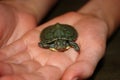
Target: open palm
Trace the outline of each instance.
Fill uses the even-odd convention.
[[[103,55],[105,47],[105,43],[106,37],[104,29],[99,28],[102,26],[105,27],[106,25],[98,20],[91,17],[85,17],[83,16],[72,12],[59,17],[52,20],[46,23],[35,29],[30,31],[27,33],[21,38],[15,42],[5,47],[0,50],[0,70],[1,80],[47,80],[58,80],[63,76],[62,80],[70,80],[75,77],[86,78],[90,76],[93,72],[97,63],[101,58]],[[51,25],[57,23],[57,22],[67,24],[73,25],[76,29],[78,32],[79,36],[76,42],[77,42],[80,47],[80,53],[76,52],[75,50],[71,48],[68,50],[64,52],[56,52],[46,49],[41,48],[38,46],[40,33],[43,29],[49,25]]]
[[[40,40],[39,38],[41,30],[46,26],[44,25],[39,27],[41,28],[40,29],[36,29],[32,30],[25,34],[22,38],[11,44],[6,47],[2,48],[0,51],[0,75],[1,75],[3,80],[8,80],[12,79],[21,80],[25,79],[26,80],[59,80],[61,77],[66,68],[72,64],[75,60],[76,56],[77,58],[78,53],[72,49],[67,50],[69,51],[63,52],[56,52],[46,49],[40,48],[38,45],[38,44]]]

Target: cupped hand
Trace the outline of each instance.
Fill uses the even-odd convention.
[[[98,62],[102,57],[104,54],[106,40],[107,34],[107,26],[105,22],[96,17],[87,15],[83,15],[78,13],[72,12],[70,12],[70,13],[62,15],[46,23],[31,31],[27,33],[20,39],[6,47],[2,48],[0,51],[0,72],[1,76],[0,80],[15,80],[13,79],[20,80],[61,80],[59,79],[66,80],[71,80],[79,78],[79,79],[83,79],[87,78],[92,75],[93,72]],[[54,52],[47,49],[40,48],[38,45],[40,32],[46,27],[49,25],[55,24],[56,23],[60,23],[72,25],[78,32],[78,37],[76,42],[77,42],[80,48],[80,52],[79,53],[77,52],[72,48],[64,52]]]
[[[95,69],[97,64],[104,55],[105,50],[106,46],[106,42],[108,34],[108,26],[107,22],[106,22],[100,18],[99,17],[87,14],[83,14],[74,12],[69,12],[71,13],[66,14],[52,20],[45,24],[45,25],[49,25],[53,24],[58,23],[68,24],[74,26],[74,27],[77,31],[78,32],[78,36],[77,41],[76,41],[80,48],[80,52],[79,52],[77,57],[75,58],[75,62],[67,68],[66,69],[62,77],[62,80],[74,80],[81,79],[79,80],[86,79],[92,75]],[[76,53],[75,50],[71,49],[73,50],[69,53],[67,54],[72,54],[72,58],[75,53]],[[42,28],[40,27],[37,29],[39,30]]]
[[[48,49],[44,49],[39,47],[38,44],[40,42],[40,38],[39,38],[41,30],[49,25],[56,23],[53,19],[52,21],[49,22],[43,25],[42,25],[38,28],[32,30],[26,33],[23,37],[11,44],[7,46],[0,49],[0,76],[1,74],[0,80],[60,80],[60,79],[62,76],[67,67],[73,64],[74,63],[76,58],[79,53],[75,51],[72,48],[67,51],[63,52],[55,52]],[[62,17],[59,17],[55,19],[59,19]],[[52,22],[54,23],[51,23]]]
[[[95,69],[97,64],[104,55],[105,50],[106,46],[106,42],[108,34],[108,26],[106,22],[98,17],[91,15],[87,14],[83,14],[77,13],[79,14],[74,13],[70,13],[66,18],[67,20],[64,21],[65,23],[70,24],[74,26],[78,32],[79,36],[78,35],[77,43],[79,44],[80,48],[80,53],[76,59],[76,61],[68,68],[67,69],[64,74],[62,80],[77,80],[77,79],[81,80],[89,78],[93,73]],[[69,21],[71,22],[66,22]],[[73,24],[72,22],[73,20]],[[76,16],[73,16],[74,15]]]
[[[79,52],[77,57],[75,58],[75,62],[67,68],[66,69],[62,77],[62,80],[75,80],[79,79],[80,80],[89,78],[93,73],[97,65],[97,64],[104,55],[105,50],[106,46],[106,42],[108,35],[108,26],[107,22],[100,18],[96,16],[88,14],[84,14],[73,12],[69,12],[71,13],[66,14],[54,19],[44,25],[47,25],[45,26],[53,24],[58,23],[68,24],[74,26],[74,27],[77,31],[78,32],[78,36],[77,41],[76,41],[80,48],[80,52]],[[67,50],[71,52],[67,54],[72,54],[72,57],[75,57],[73,56],[76,52],[76,51],[72,49],[72,50],[73,51]],[[42,28],[40,27],[37,29],[39,30]]]

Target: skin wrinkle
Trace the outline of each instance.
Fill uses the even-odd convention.
[[[27,40],[24,40],[23,38],[23,43],[26,47],[27,52],[31,52],[29,50],[29,47],[27,45]],[[30,59],[33,59],[31,55],[29,53]]]
[[[34,60],[29,60],[31,61],[26,61],[21,64],[26,67],[28,69],[29,73],[37,72],[42,66],[43,65],[38,64],[40,63]],[[31,67],[31,65],[32,65],[32,66]],[[34,68],[35,68],[35,69],[34,70]]]
[[[25,62],[29,60],[30,60],[30,58],[29,54],[25,52],[20,52],[22,53],[17,53],[17,55],[13,55],[15,56],[9,58],[5,60],[5,62],[10,63],[19,64],[23,63],[23,60]]]
[[[8,8],[8,6],[2,4],[0,4],[0,7],[4,8],[2,9],[3,13],[1,13],[3,15],[3,17],[7,17],[7,20],[5,21],[6,22],[6,24],[3,22],[4,25],[3,25],[5,29],[5,31],[2,31],[3,32],[3,35],[0,41],[3,41],[0,43],[1,47],[5,46],[3,44],[5,44],[7,41],[8,38],[10,38],[11,35],[12,35],[12,33],[16,25],[17,22],[16,20],[16,16],[15,13],[13,13],[15,11],[12,9],[11,8]],[[7,16],[8,14],[6,14],[5,12],[8,11],[10,16]],[[14,24],[12,24],[14,22]],[[4,20],[4,19],[3,20]],[[12,20],[11,20],[12,19]],[[9,25],[10,24],[10,25]],[[2,46],[3,45],[3,46]]]
[[[10,76],[12,75],[8,75],[3,77],[0,79],[1,80],[27,80],[25,79],[24,78],[24,77],[20,75],[14,75]]]
[[[45,65],[45,66],[38,70],[37,72],[39,72],[45,79],[43,80],[51,80],[52,77],[52,80],[58,80],[59,80],[60,76],[61,76],[63,71],[61,71],[59,67],[52,65]],[[53,79],[52,76],[54,76],[55,75],[57,76]],[[53,74],[51,74],[52,71]],[[56,74],[54,74],[55,72]],[[46,78],[46,76],[47,76],[47,77]],[[56,78],[57,79],[55,79],[55,78]]]
[[[33,78],[34,76],[33,80],[46,80],[44,76],[43,77],[42,73],[39,73],[39,76],[38,73],[33,73],[35,75],[30,74],[32,73],[26,73],[28,74],[21,74],[22,77],[26,80],[30,80],[32,76]],[[29,76],[31,77],[28,77]]]
[[[13,74],[14,72],[14,70],[11,64],[5,63],[3,63],[7,65],[9,69],[7,69],[11,71],[10,72],[9,74]]]
[[[16,74],[17,73],[18,74],[18,73],[24,73],[24,72],[27,72],[29,70],[23,66],[23,65],[15,64],[14,63],[10,64],[8,63],[10,66],[13,73],[13,74]],[[18,66],[18,67],[17,67]],[[16,67],[17,67],[17,68]]]
[[[22,38],[21,39],[16,41],[17,42],[13,42],[15,43],[8,46],[5,48],[1,48],[0,50],[1,56],[0,54],[1,58],[0,59],[3,60],[9,59],[8,58],[13,56],[16,55],[16,54],[21,52],[22,51],[26,50],[27,47],[25,46],[24,41]],[[19,42],[20,41],[22,42]],[[19,45],[21,46],[18,46]],[[12,49],[11,50],[11,48],[12,48]]]
[[[46,62],[46,65],[51,65],[59,68],[62,72],[66,69],[61,67],[61,66],[65,66],[65,67],[68,66],[71,63],[71,60],[69,60],[69,57],[66,57],[66,56],[60,53],[60,54],[58,53],[58,54],[51,55],[48,59],[48,61]],[[64,60],[64,56],[67,58],[66,61]],[[54,61],[54,59],[58,56],[58,58]],[[59,61],[60,60],[60,58],[63,58],[61,61]],[[65,62],[67,62],[65,63]],[[58,61],[58,62],[57,62]],[[65,61],[65,62],[64,62]],[[67,64],[66,64],[67,63]]]
[[[31,44],[29,44],[29,41],[28,42],[29,38],[32,38],[33,39],[35,38],[29,37],[24,40],[24,43],[26,46],[28,48],[26,49],[29,55],[31,60],[34,60],[41,63],[42,66],[46,65],[44,63],[46,63],[46,61],[49,59],[44,60],[44,62],[43,62],[43,58],[45,59],[45,57],[42,58],[40,56],[42,56],[42,55],[44,56],[48,54],[50,55],[49,53],[43,54],[43,53],[38,53],[38,52],[34,53],[34,51],[30,51],[34,49],[34,46],[36,47],[37,44],[36,42],[34,43],[34,39],[33,42],[31,42]],[[34,37],[36,36],[37,38],[38,34],[37,33],[39,33],[39,31],[36,29],[35,30],[31,30],[36,33],[35,35],[34,35],[30,33]],[[42,52],[40,51],[40,47],[37,47],[37,49],[35,48],[35,51],[39,49],[40,52]],[[32,47],[29,46],[32,45]],[[39,41],[36,41],[39,42]],[[36,34],[37,34],[37,35]],[[35,45],[34,44],[35,44]],[[34,53],[34,54],[33,53]]]

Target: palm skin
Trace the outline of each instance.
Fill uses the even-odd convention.
[[[15,76],[13,77],[17,80],[24,80],[20,77],[22,76],[25,80],[56,80],[60,79],[61,75],[62,75],[64,70],[75,61],[75,58],[76,57],[77,53],[75,54],[73,54],[75,57],[73,57],[71,59],[71,53],[68,51],[64,52],[66,53],[59,52],[55,52],[45,49],[39,47],[38,44],[39,40],[39,36],[40,32],[37,30],[32,30],[25,35],[19,40],[12,44],[2,49],[1,50],[1,66],[3,66],[0,70],[1,76],[11,75],[11,74]],[[5,80],[10,80],[11,78],[12,80],[13,76],[9,76],[9,79],[8,78],[6,79],[5,77]],[[36,77],[37,79],[33,78]],[[19,73],[19,77],[18,75]],[[17,75],[17,79],[16,77]],[[3,79],[4,80],[4,76]],[[47,79],[48,78],[50,79]]]
[[[92,75],[93,72],[98,62],[102,57],[104,53],[105,47],[106,38],[107,34],[107,28],[105,22],[92,16],[83,15],[72,12],[67,14],[66,14],[56,18],[44,24],[37,28],[32,30],[27,33],[21,38],[15,42],[5,47],[0,50],[0,61],[1,59],[0,66],[0,72],[1,76],[0,80],[47,80],[61,80],[59,79],[66,80],[71,80],[78,77],[81,79],[83,79],[87,78]],[[80,47],[80,51],[79,53],[75,51],[75,50],[71,48],[68,50],[64,52],[56,52],[46,49],[41,48],[37,45],[40,41],[39,37],[40,33],[46,26],[57,23],[57,22],[74,26],[75,28],[78,32],[78,37],[76,42]]]

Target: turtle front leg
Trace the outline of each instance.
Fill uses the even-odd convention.
[[[51,45],[41,42],[39,42],[38,45],[43,48],[49,48],[50,46]]]
[[[70,46],[74,48],[76,51],[80,51],[80,49],[77,43],[73,42],[69,42]]]

